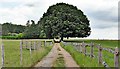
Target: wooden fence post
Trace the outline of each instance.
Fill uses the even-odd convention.
[[[22,67],[22,58],[23,60],[22,55],[22,51],[23,41],[20,41],[20,64]]]
[[[51,47],[52,46],[52,42],[50,42]]]
[[[82,54],[82,44],[80,44],[80,51]]]
[[[29,51],[30,42],[31,41],[27,41],[27,48]]]
[[[100,44],[98,46],[98,62],[100,66],[102,63],[102,48]]]
[[[77,48],[78,52],[79,50],[80,46],[79,48],[79,43],[77,43]]]
[[[86,46],[84,46],[84,54],[86,55],[87,54],[86,51]]]
[[[75,43],[75,48],[78,52],[77,46],[77,43]]]
[[[119,48],[117,47],[115,48],[114,57],[114,67],[119,67]]]
[[[84,42],[83,41],[82,46],[84,55],[86,55],[86,46]]]
[[[26,40],[26,50],[27,48],[28,42]]]
[[[39,44],[37,40],[36,43],[36,50],[39,49]]]
[[[29,48],[30,54],[31,64],[32,62],[32,58],[31,54],[32,54],[31,50],[32,46],[32,42],[31,40]]]
[[[44,42],[44,46],[46,46],[46,39]]]
[[[84,42],[82,42],[82,53],[84,53]]]
[[[90,53],[90,57],[93,57],[94,53],[93,55],[94,50],[93,52],[94,49],[93,48],[94,44],[91,42],[90,46],[91,48]]]
[[[29,49],[30,51],[30,55],[31,55],[32,43],[32,41],[31,41]]]
[[[1,47],[1,51],[2,61],[2,67],[4,67],[4,45],[2,43]]]
[[[75,48],[78,52],[77,47],[77,43],[75,43]]]
[[[79,50],[78,50],[80,53],[80,42],[78,45],[79,49],[78,47]]]
[[[36,42],[34,40],[34,52],[36,48]]]

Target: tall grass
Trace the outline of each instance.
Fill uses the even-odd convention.
[[[97,58],[90,59],[92,58],[88,57],[87,57],[83,54],[82,54],[76,50],[74,48],[72,45],[67,45],[69,46],[63,46],[64,49],[69,52],[74,59],[80,67],[98,67],[98,63],[97,65],[98,61],[97,63]]]
[[[19,40],[15,41],[16,40],[13,41],[9,40],[7,41],[3,41],[4,46],[5,50],[5,67],[29,67],[33,65],[39,61],[46,55],[47,55],[47,53],[51,50],[52,46],[45,46],[47,47],[43,46],[38,50],[33,51],[32,49],[32,55],[31,56],[33,57],[30,57],[30,53],[29,50],[25,49],[23,49],[22,54],[23,54],[23,58],[22,65],[20,65],[20,48],[19,44],[20,46],[20,41]]]
[[[94,55],[97,57],[91,58],[88,56],[86,56],[82,53],[81,53],[75,49],[75,48],[72,44],[68,44],[65,46],[62,45],[64,49],[68,51],[79,65],[81,66],[79,67],[100,67],[98,64],[98,48],[94,47]],[[96,46],[99,44],[101,44],[102,47],[109,48],[113,48],[113,49],[118,46],[118,41],[116,40],[91,40],[93,41],[89,40],[84,40],[85,43],[91,43],[91,42],[95,43],[95,47]],[[114,67],[114,54],[110,53],[107,51],[102,50],[104,51],[102,51],[103,59],[102,57],[103,61],[105,61],[108,65],[110,67]],[[73,42],[77,43],[75,42],[80,43],[84,41],[81,40],[74,40],[76,41],[70,40],[71,41],[67,40],[67,42]],[[86,47],[87,51],[87,53],[90,53],[90,47]],[[103,65],[102,66],[103,68]]]

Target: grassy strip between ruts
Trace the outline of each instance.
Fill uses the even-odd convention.
[[[56,60],[53,65],[53,69],[56,69],[60,67],[65,67],[65,65],[64,58],[62,54],[58,54],[58,58]]]
[[[4,46],[5,50],[5,67],[30,67],[39,61],[46,55],[47,55],[47,53],[51,50],[52,46],[45,46],[47,47],[43,46],[39,49],[37,50],[32,50],[31,58],[30,55],[30,51],[26,49],[23,49],[23,53],[22,51],[23,55],[22,59],[23,57],[22,64],[21,66],[20,63],[20,51],[19,44],[20,46],[20,41],[14,41],[8,40],[10,41],[3,41]]]

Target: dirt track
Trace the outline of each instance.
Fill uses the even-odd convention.
[[[52,67],[54,62],[55,62],[58,57],[58,54],[62,54],[64,58],[65,66],[66,67],[79,67],[73,59],[69,53],[60,46],[60,43],[55,43],[53,47],[50,52],[49,52],[47,56],[45,56],[39,63],[38,61],[38,65],[37,63],[34,67]]]

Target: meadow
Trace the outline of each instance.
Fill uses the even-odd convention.
[[[47,55],[47,54],[51,49],[53,47],[47,44],[47,46],[44,46],[44,42],[42,42],[41,47],[37,50],[32,50],[32,53],[30,57],[30,51],[27,49],[23,49],[22,54],[22,59],[23,57],[22,64],[20,64],[20,41],[22,40],[3,40],[4,48],[5,51],[4,52],[5,54],[4,67],[30,67],[34,65],[39,61],[46,55]],[[42,40],[40,41],[45,41],[43,40]],[[32,41],[34,41],[33,39]]]
[[[31,67],[37,63],[39,61],[46,55],[48,54],[51,49],[53,45],[47,44],[45,47],[44,44],[43,40],[44,41],[50,42],[53,40],[48,40],[44,39],[40,40],[33,40],[35,39],[29,41],[42,41],[42,43],[40,49],[36,50],[32,50],[32,57],[30,57],[30,51],[27,49],[23,49],[23,53],[22,51],[23,56],[22,65],[20,65],[20,41],[22,40],[3,40],[3,42],[5,50],[5,61],[4,66],[7,67]],[[98,65],[98,58],[96,57],[92,58],[88,56],[86,56],[78,51],[71,43],[80,43],[84,41],[85,43],[89,43],[93,42],[96,45],[101,44],[102,47],[107,48],[111,48],[115,49],[113,48],[118,47],[118,41],[116,40],[64,40],[67,44],[68,45],[64,45],[62,42],[61,45],[62,47],[71,54],[71,55],[80,67],[103,67],[103,65],[99,66],[101,65]],[[114,67],[114,54],[112,54],[106,51],[104,51],[102,52],[103,56],[103,60],[107,63],[109,67]],[[64,67],[64,63],[63,58],[59,58],[58,61],[57,59],[53,67],[60,67],[58,66]],[[97,56],[98,54],[98,49],[96,48],[94,48],[94,55]],[[87,47],[87,52],[90,52],[90,47]]]

